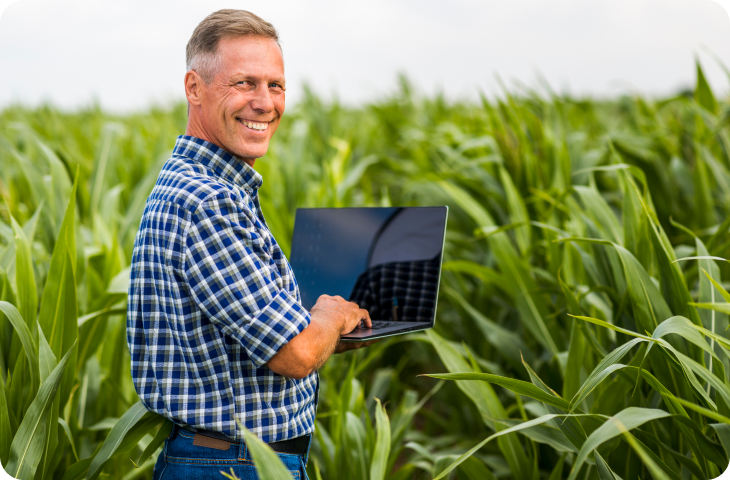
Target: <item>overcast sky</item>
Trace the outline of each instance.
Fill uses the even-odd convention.
[[[289,105],[301,97],[304,81],[326,96],[336,94],[343,102],[356,103],[380,97],[395,89],[398,72],[406,73],[422,93],[441,90],[453,98],[476,98],[480,90],[492,95],[499,92],[497,73],[509,86],[518,81],[533,87],[538,85],[535,72],[540,71],[555,89],[579,95],[613,95],[632,92],[661,96],[695,84],[694,56],[699,55],[713,88],[726,95],[730,90],[729,78],[709,52],[730,68],[730,16],[718,3],[707,0],[452,0],[448,2],[427,0],[320,0],[263,2],[206,0],[20,0],[10,5],[0,16],[0,108],[16,101],[33,105],[45,100],[66,108],[85,106],[95,98],[105,107],[122,112],[183,98],[184,48],[197,23],[217,8],[246,8],[274,24],[280,32],[285,57]]]

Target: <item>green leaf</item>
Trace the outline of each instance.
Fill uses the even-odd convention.
[[[356,458],[350,459],[355,463],[359,464],[359,470],[360,476],[356,478],[367,479],[367,465],[369,464],[368,457],[369,451],[366,453],[367,436],[362,421],[353,413],[349,411],[346,414],[345,430],[348,437],[349,445],[355,445]]]
[[[289,471],[275,452],[267,444],[262,441],[253,433],[239,423],[239,427],[243,433],[245,443],[248,451],[251,455],[258,475],[261,480],[279,480],[293,478]]]
[[[562,431],[558,427],[542,424],[544,425],[536,425],[527,429],[521,430],[520,434],[536,442],[545,444],[551,446],[556,452],[568,452],[577,453],[578,449],[570,442]],[[506,426],[511,427],[521,424],[522,420],[504,419],[495,419],[494,421]]]
[[[525,344],[520,335],[505,328],[491,320],[481,313],[468,302],[455,290],[449,287],[445,287],[444,291],[460,305],[471,317],[479,329],[492,346],[500,352],[503,357],[514,365],[519,366],[521,362],[521,351],[527,356],[527,361],[532,360],[533,355]]]
[[[563,421],[558,423],[559,428],[573,445],[578,449],[582,446],[587,436],[583,427],[576,417],[569,416]],[[526,362],[523,362],[523,366],[527,371],[533,384],[546,393],[559,397],[553,390],[548,387]],[[544,403],[546,410],[552,414],[561,414],[569,409],[561,409],[548,403]]]
[[[69,359],[75,347],[75,343],[40,387],[34,399],[24,417],[10,447],[10,458],[6,467],[7,473],[19,479],[29,479],[34,477],[36,469],[42,457],[46,439],[46,414],[51,407]]]
[[[169,419],[165,419],[159,429],[157,433],[147,446],[135,463],[135,467],[140,468],[152,455],[165,441],[170,434],[174,425]]]
[[[494,423],[493,418],[507,418],[503,405],[489,384],[484,382],[473,382],[457,380],[457,385],[474,403],[484,422],[488,427],[496,431],[502,428],[499,424]],[[512,435],[505,438],[500,438],[498,442],[514,476],[520,478],[531,478],[530,466],[523,448],[516,436]],[[452,346],[433,330],[427,330],[426,334],[429,340],[436,350],[443,363],[450,372],[473,372],[473,369]]]
[[[50,347],[40,326],[38,326],[39,350],[39,367],[41,384],[46,380],[57,364],[57,360]]]
[[[370,471],[370,480],[383,480],[388,472],[386,470],[391,449],[391,432],[389,420],[385,409],[381,404],[379,399],[375,399],[377,404],[375,412],[376,424],[376,441],[374,450],[372,456]]]
[[[563,394],[564,398],[572,398],[578,390],[580,386],[580,376],[584,363],[585,340],[582,333],[580,326],[576,320],[572,320],[571,325],[568,358],[564,375]],[[574,315],[580,315],[582,312],[578,299],[574,296],[569,286],[564,282],[558,273],[558,280],[562,291],[566,299],[568,306],[568,311]]]
[[[709,424],[716,432],[725,452],[728,457],[730,457],[730,425],[724,424]]]
[[[479,279],[486,284],[491,284],[498,288],[503,288],[501,274],[493,269],[469,260],[452,260],[443,262],[442,270],[468,274],[473,276]]]
[[[36,322],[38,299],[33,266],[31,256],[31,250],[30,245],[33,239],[26,238],[24,231],[11,215],[11,221],[15,238],[15,247],[16,253],[15,272],[17,295],[17,299],[19,303],[19,311],[30,330]]]
[[[655,480],[669,480],[669,476],[664,471],[671,472],[668,466],[664,465],[665,471],[657,463],[663,463],[660,458],[655,455],[642,444],[632,435],[626,431],[622,433],[624,438],[636,452]],[[677,480],[682,480],[673,471],[671,477]]]
[[[569,316],[595,324],[618,332],[634,337],[649,341],[656,341],[650,337],[643,335],[637,333],[614,325],[599,319],[590,317],[573,315],[569,315]]]
[[[566,454],[562,454],[552,471],[548,480],[562,480],[563,476],[563,472],[565,459]]]
[[[586,380],[570,402],[570,412],[572,413],[575,408],[612,372],[625,367],[618,363],[634,346],[647,340],[636,338],[618,347],[607,355],[596,367]]]
[[[14,328],[19,337],[27,358],[30,364],[31,387],[33,392],[37,390],[39,383],[39,374],[38,349],[33,339],[30,331],[17,309],[11,304],[4,301],[0,301],[0,310],[8,319]]]
[[[112,429],[104,441],[102,447],[89,466],[88,472],[86,478],[88,480],[92,480],[98,477],[105,462],[117,451],[125,436],[142,418],[148,411],[140,400],[126,411]]]
[[[699,376],[712,387],[716,390],[717,394],[721,395],[726,403],[730,406],[730,388],[727,384],[710,372],[707,368],[685,355],[665,343],[663,347],[672,352],[680,362],[685,370],[685,374],[693,385],[692,379],[688,375],[690,370]],[[705,399],[712,407],[716,409],[714,402],[709,397],[702,395]],[[700,387],[700,393],[705,392]]]
[[[77,174],[63,221],[53,252],[45,286],[43,292],[40,309],[39,324],[47,336],[48,342],[54,354],[57,358],[64,355],[78,339],[76,281],[75,277],[76,263],[75,212],[76,205],[75,199],[78,182]],[[61,386],[61,406],[64,406],[72,387],[76,369],[76,353],[69,359],[70,367],[66,373]]]
[[[547,348],[555,355],[560,351],[544,320],[548,315],[548,310],[543,299],[539,296],[537,285],[512,244],[507,233],[503,232],[489,236],[487,240],[494,254],[503,276],[505,286],[511,292],[521,316],[521,320],[537,341]],[[473,198],[463,189],[445,181],[437,181],[438,186],[445,192],[481,227],[492,227],[497,226],[489,213]]]
[[[622,228],[611,208],[601,194],[594,188],[582,186],[574,186],[573,188],[580,198],[585,207],[586,213],[594,219],[597,227],[603,231],[606,239],[618,245],[622,245],[624,236]]]
[[[620,246],[615,246],[623,265],[627,283],[627,289],[633,308],[637,328],[641,331],[653,331],[662,319],[670,318],[672,313],[662,295],[646,271],[631,252]]]
[[[507,198],[507,204],[509,208],[510,217],[512,224],[521,224],[524,225],[515,229],[515,237],[521,254],[525,255],[531,244],[530,219],[520,193],[515,186],[509,174],[505,168],[499,166],[499,176]]]
[[[695,88],[694,97],[696,102],[705,109],[712,113],[716,113],[718,108],[717,102],[713,93],[706,79],[699,60],[696,60],[696,67],[697,83]]]
[[[684,317],[678,316],[674,316],[664,321],[656,328],[652,334],[652,338],[658,339],[670,334],[676,334],[696,345],[719,361],[717,357],[698,330],[694,324]]]
[[[131,268],[129,267],[121,271],[116,275],[112,279],[107,289],[106,293],[111,294],[121,294],[127,296],[129,289],[130,276]]]
[[[549,414],[519,424],[519,425],[502,430],[488,437],[465,453],[457,458],[454,462],[441,472],[439,476],[435,477],[434,480],[438,480],[447,476],[453,469],[458,467],[463,462],[483,447],[492,440],[499,437],[533,427],[537,425],[541,425],[550,421],[556,418],[571,416],[570,414],[561,415]]]
[[[35,237],[35,233],[38,221],[45,201],[41,201],[33,215],[25,224],[22,229],[24,238],[27,239],[28,245],[32,245],[33,241]],[[16,244],[15,241],[9,244],[5,251],[0,257],[0,268],[1,268],[7,271],[14,263],[16,256]],[[16,237],[12,228],[13,238]]]
[[[102,447],[100,443],[90,457],[82,459],[71,465],[67,471],[64,474],[61,480],[80,480],[85,477],[91,463]]]
[[[726,314],[730,314],[730,304],[726,303],[721,303],[717,302],[711,303],[696,303],[692,302],[688,304],[695,306],[699,308],[717,311]]]
[[[486,465],[475,457],[469,457],[459,465],[458,470],[459,474],[459,478],[464,478],[467,480],[497,480],[493,473],[488,469]]]
[[[623,410],[617,414],[607,419],[606,422],[589,435],[587,439],[576,458],[568,480],[575,480],[582,466],[590,453],[604,443],[649,421],[670,416],[668,412],[656,409],[634,407],[630,407]]]
[[[6,465],[9,458],[10,448],[13,437],[12,430],[10,424],[10,413],[6,393],[5,384],[4,380],[0,377],[0,463]]]
[[[62,418],[58,416],[58,422],[61,426],[65,433],[72,449],[72,452],[77,463],[79,459],[76,449],[75,444],[71,430],[66,421]]]
[[[529,397],[542,402],[562,409],[566,411],[570,410],[570,404],[566,401],[558,396],[549,394],[532,384],[521,380],[484,373],[475,373],[470,373],[429,374],[422,376],[456,381],[477,380],[499,385],[518,394]]]
[[[715,287],[719,291],[721,295],[725,300],[726,302],[730,303],[730,293],[721,286],[704,268],[703,272],[707,278]],[[718,276],[719,279],[719,273]]]

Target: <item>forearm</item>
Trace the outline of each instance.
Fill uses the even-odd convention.
[[[325,313],[313,313],[309,326],[282,347],[267,364],[274,372],[292,378],[303,378],[320,368],[333,353],[338,342],[343,322],[341,317]]]

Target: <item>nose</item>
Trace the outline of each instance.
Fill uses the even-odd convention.
[[[269,90],[268,85],[264,85],[259,87],[255,89],[255,97],[251,100],[250,104],[251,108],[255,110],[260,113],[266,113],[270,112],[274,110],[274,103]]]

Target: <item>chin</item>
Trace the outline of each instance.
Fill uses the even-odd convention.
[[[266,154],[268,149],[268,144],[263,148],[245,148],[245,147],[237,149],[237,151],[233,152],[236,156],[240,158],[251,159],[257,159],[262,157]]]

